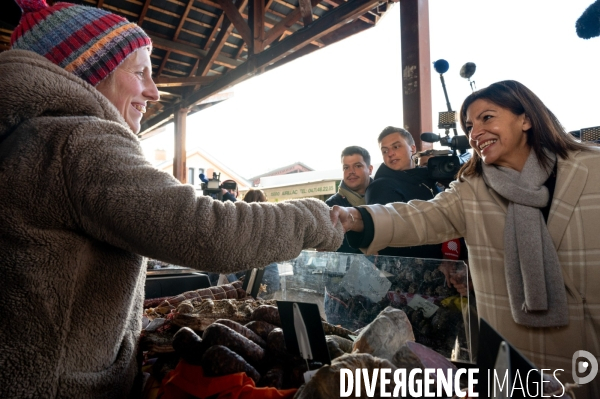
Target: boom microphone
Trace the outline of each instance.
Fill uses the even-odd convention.
[[[421,140],[430,143],[432,143],[440,141],[440,135],[434,133],[426,132],[427,133],[422,133],[420,136]]]
[[[589,39],[600,35],[600,0],[597,0],[588,7],[579,18],[575,24],[577,35],[581,38],[585,39]]]
[[[461,68],[460,72],[460,76],[468,80],[471,88],[473,92],[475,89],[475,82],[470,80],[470,79],[476,71],[476,67],[475,63],[471,62],[466,62]]]
[[[460,71],[460,75],[462,78],[469,79],[472,77],[476,70],[476,64],[472,62],[467,62],[462,66]]]
[[[448,71],[449,67],[449,63],[445,60],[443,59],[439,59],[433,63],[434,67],[435,70],[440,74],[442,74]]]

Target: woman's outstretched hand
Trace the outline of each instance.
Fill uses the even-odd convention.
[[[363,231],[364,227],[363,221],[360,212],[354,208],[350,207],[341,207],[335,204],[330,211],[330,216],[331,220],[334,225],[339,221],[343,225],[344,232],[351,231],[359,232]]]

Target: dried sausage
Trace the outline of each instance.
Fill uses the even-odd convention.
[[[221,299],[227,299],[227,296],[225,292],[222,287],[216,286],[215,286],[207,288],[213,293],[214,299],[218,300]]]
[[[260,320],[256,320],[248,323],[244,326],[246,327],[254,332],[258,335],[265,341],[266,341],[269,334],[273,329],[278,328],[274,325]]]
[[[260,336],[250,329],[239,323],[235,321],[227,319],[219,319],[214,322],[219,323],[229,327],[240,334],[249,339],[263,348],[266,347],[266,342]]]
[[[214,299],[214,295],[213,295],[211,290],[207,288],[202,288],[204,289],[199,289],[195,291],[197,294],[199,298],[206,299]]]
[[[223,345],[214,345],[209,348],[204,355],[201,362],[205,376],[219,376],[237,373],[244,372],[257,383],[260,381],[260,375],[254,367],[253,367],[238,354]]]
[[[265,321],[276,326],[281,327],[281,323],[278,309],[276,306],[268,305],[261,305],[254,310],[251,317],[252,320],[260,320]]]
[[[231,283],[231,284],[233,287],[237,289],[238,288],[242,288],[243,284],[240,280],[237,280]]]
[[[202,336],[203,340],[208,346],[217,345],[222,345],[227,347],[240,355],[250,363],[255,364],[259,363],[264,356],[264,350],[258,345],[229,327],[218,323],[214,323],[207,327]]]
[[[269,334],[267,340],[267,350],[269,353],[269,355],[280,358],[290,356],[286,348],[284,335],[282,328],[274,328]]]
[[[234,285],[229,284],[225,284],[225,285],[218,286],[223,289],[226,295],[226,298],[229,299],[238,299],[238,295],[235,287],[232,286]]]
[[[201,338],[189,327],[183,327],[174,335],[172,344],[176,353],[187,362],[194,365],[200,365],[203,354],[206,350],[206,346]]]
[[[238,299],[242,299],[247,297],[247,294],[245,290],[241,288],[236,288],[237,295]]]

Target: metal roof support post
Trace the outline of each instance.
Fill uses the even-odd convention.
[[[424,132],[432,132],[431,70],[429,32],[429,21],[428,0],[400,0],[400,9],[401,51],[402,75],[402,95],[404,128],[410,132],[419,151],[433,148],[432,144],[421,141],[420,134]]]
[[[173,173],[174,177],[178,179],[183,184],[187,183],[186,150],[186,121],[188,110],[188,108],[179,108],[175,110],[174,117],[174,128],[175,132],[174,137],[174,146]]]

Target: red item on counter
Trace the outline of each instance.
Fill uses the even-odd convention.
[[[182,360],[180,360],[176,368],[167,374],[163,380],[161,391],[159,395],[159,399],[188,399],[197,398],[204,399],[217,394],[217,399],[290,399],[295,395],[297,389],[279,390],[275,388],[257,388],[253,380],[244,373],[238,373],[217,377],[208,377],[204,376],[202,367],[190,364]]]
[[[448,241],[447,241],[442,244],[442,250],[444,257],[444,259],[448,259],[457,260],[460,258],[461,247],[459,239],[453,239]]]

